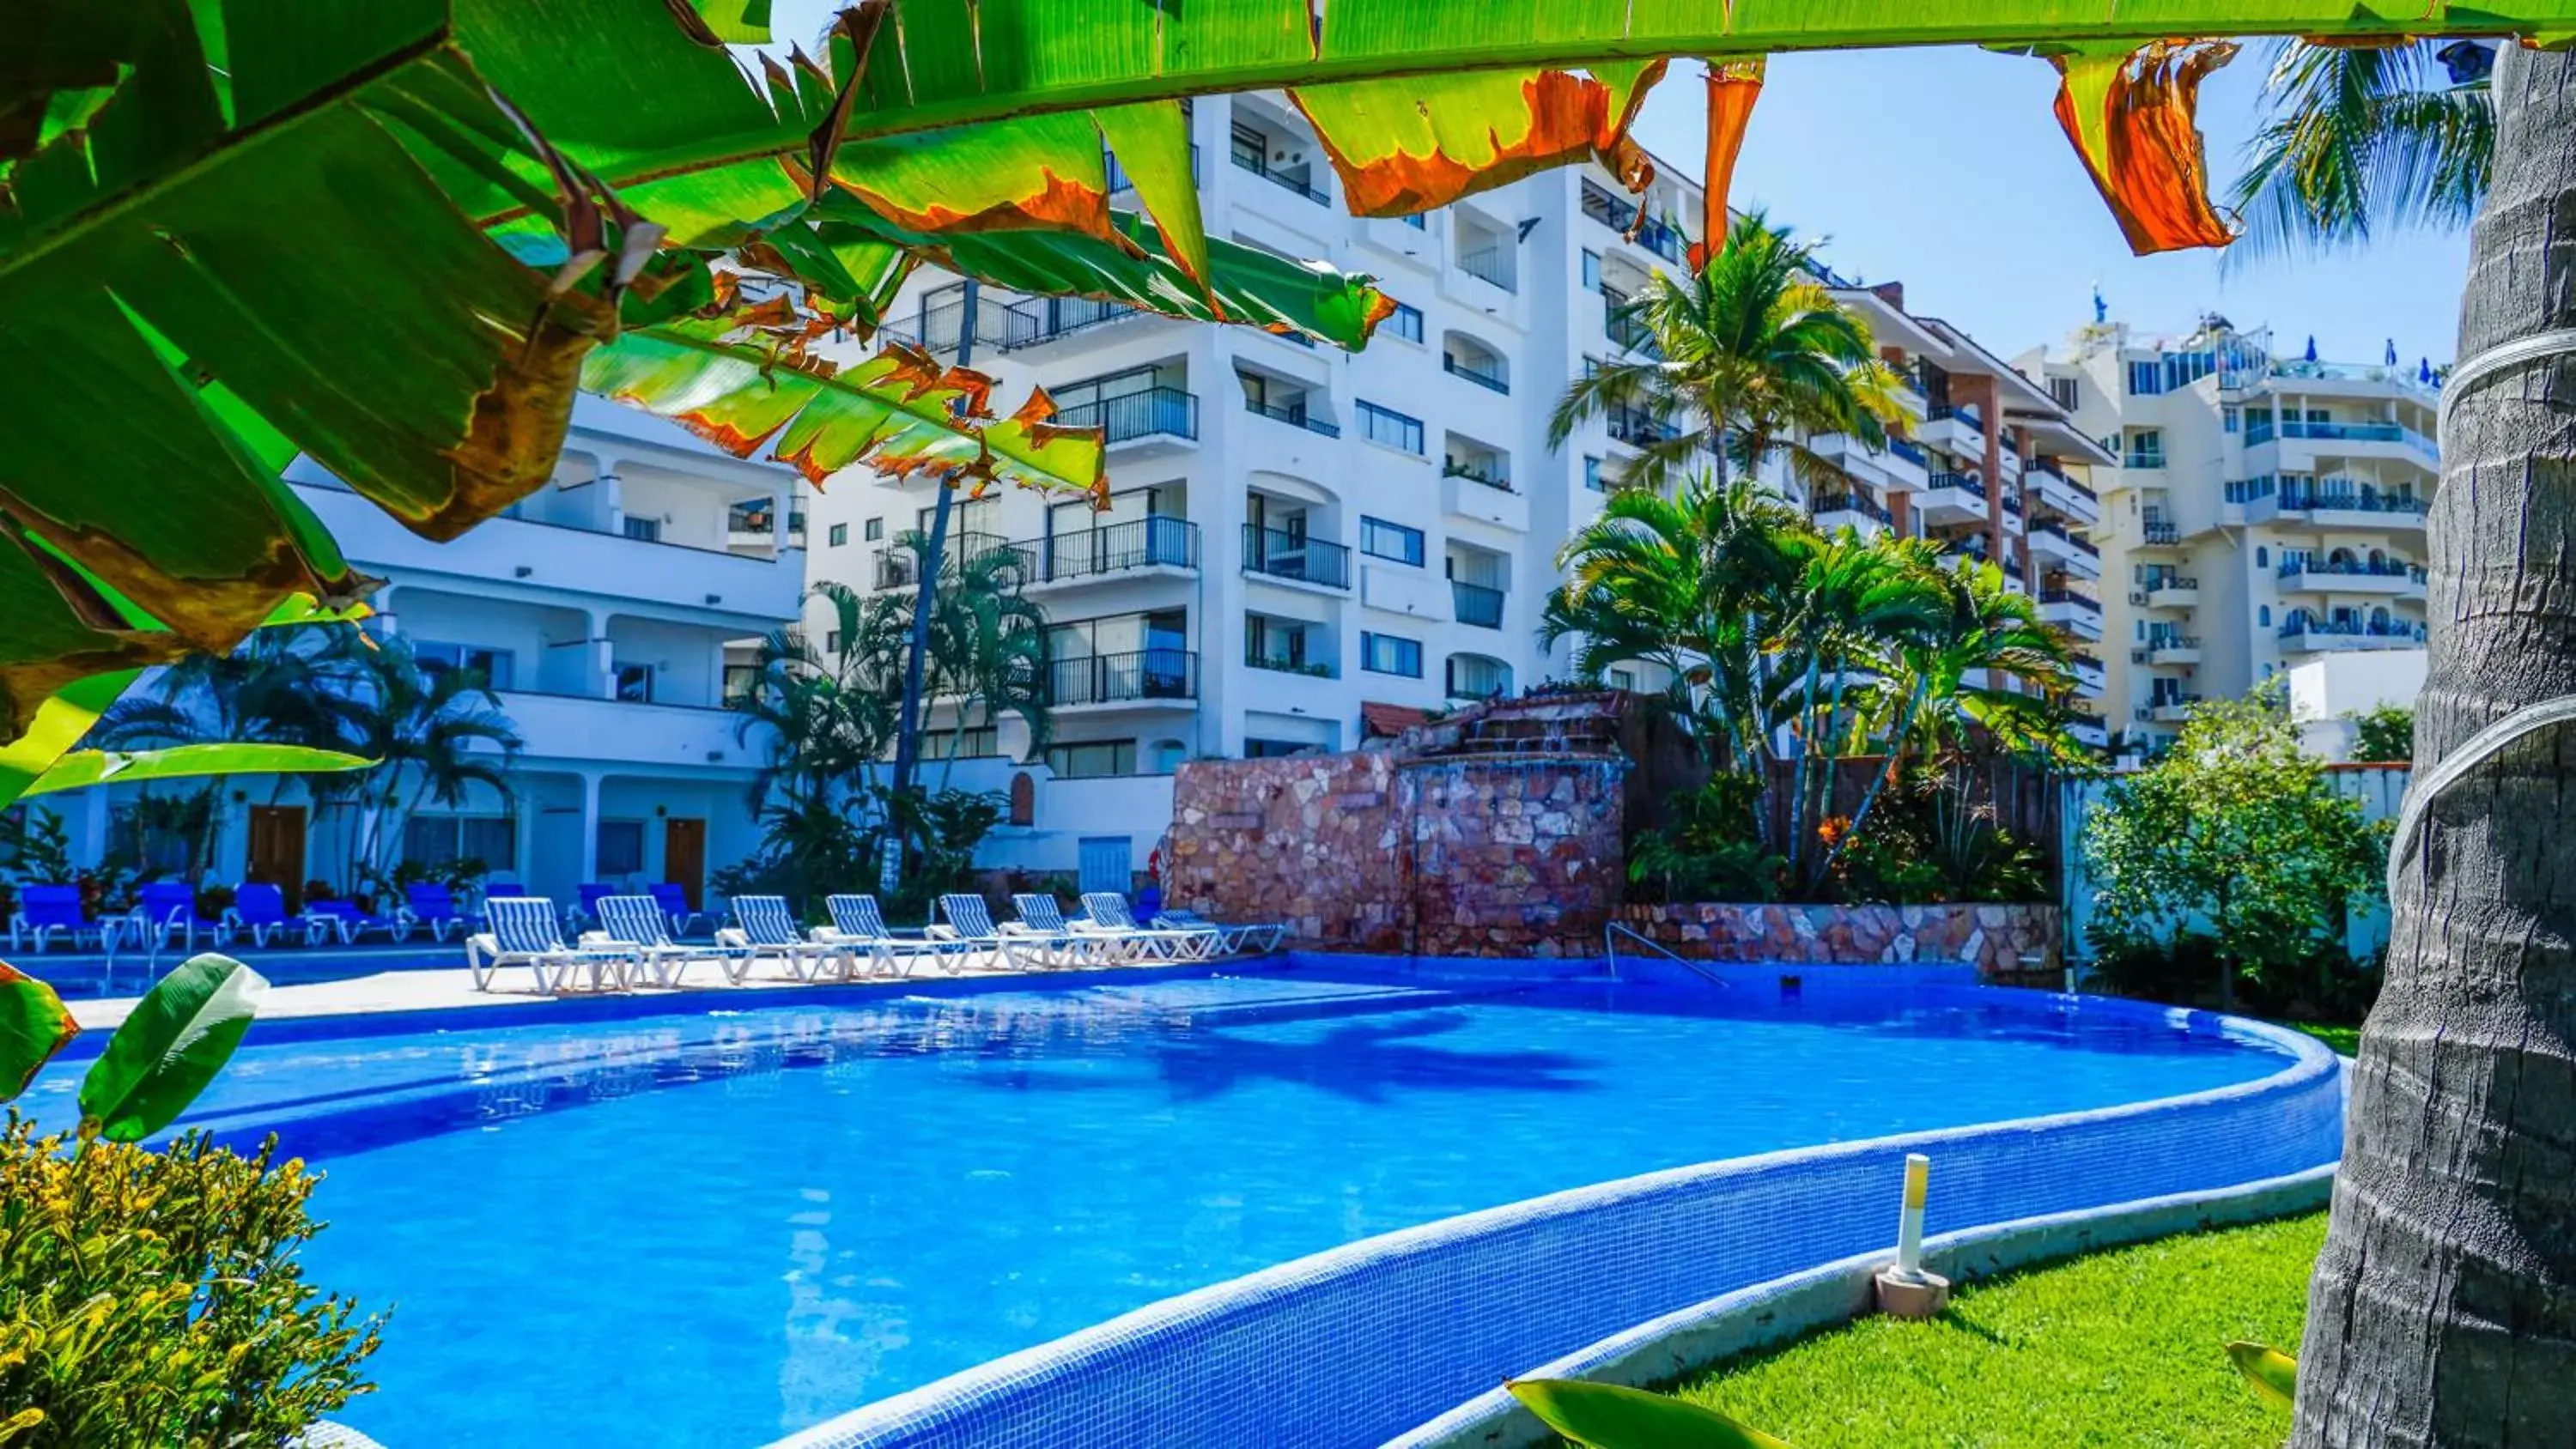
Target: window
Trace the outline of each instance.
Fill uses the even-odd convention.
[[[1236,164],[1254,172],[1265,172],[1267,165],[1267,138],[1258,130],[1238,124],[1230,128],[1230,146],[1232,158]]]
[[[1498,660],[1471,654],[1451,655],[1446,664],[1446,692],[1451,698],[1482,699],[1508,694],[1511,688],[1509,667]]]
[[[863,528],[863,538],[867,541],[881,541],[884,536],[884,519],[880,517],[866,519]]]
[[[1608,682],[1611,688],[1634,692],[1637,688],[1637,677],[1634,670],[1625,668],[1612,668],[1607,673]]]
[[[2270,627],[2272,622],[2272,614],[2268,605],[2258,606],[2258,627]]]
[[[512,687],[514,655],[511,651],[484,647],[421,641],[413,645],[415,657],[423,671],[433,675],[450,670],[463,670],[479,674],[491,688],[498,690]]]
[[[615,668],[615,699],[626,702],[651,702],[654,697],[655,668],[651,665],[633,664],[617,664]]]
[[[1425,534],[1420,530],[1363,515],[1360,527],[1360,548],[1363,554],[1420,567],[1425,561]]]
[[[627,539],[648,542],[660,542],[661,524],[658,519],[643,518],[629,515],[622,518],[622,534]]]
[[[641,873],[644,868],[644,822],[636,820],[603,820],[598,823],[596,840],[597,874],[601,879],[629,876]]]
[[[723,700],[729,706],[750,697],[757,688],[762,673],[756,665],[728,663],[725,667],[723,681]]]
[[[404,860],[440,867],[460,860],[480,861],[487,870],[516,869],[516,822],[507,816],[470,816],[447,814],[420,814],[406,822],[404,834]]]
[[[848,541],[848,525],[844,523],[836,523],[829,526],[827,533],[827,545],[833,547],[845,546]]]
[[[1603,476],[1603,458],[1587,455],[1584,460],[1584,484],[1589,491],[1606,492],[1607,486]]]
[[[2256,560],[2258,568],[2269,568],[2270,562],[2268,547],[2258,545],[2256,552]]]
[[[837,655],[842,652],[843,644],[843,632],[838,629],[831,629],[826,632],[825,648],[827,653]],[[934,618],[937,613],[934,609]]]
[[[1367,439],[1417,455],[1425,454],[1424,425],[1420,420],[1363,400],[1356,404],[1359,433]]]
[[[921,734],[921,758],[935,760],[986,758],[999,756],[997,727],[987,726],[962,730],[926,731]]]
[[[1279,758],[1315,752],[1322,747],[1312,743],[1290,740],[1253,738],[1247,737],[1244,743],[1244,759]]]
[[[2131,361],[2127,367],[2128,390],[2131,395],[2145,396],[2161,394],[2164,390],[2164,370],[2160,361]]]
[[[2048,391],[2059,407],[2071,413],[2077,408],[2079,399],[2077,378],[2069,377],[2052,377],[2048,379]]]
[[[1135,740],[1128,739],[1052,745],[1046,750],[1046,761],[1058,778],[1085,778],[1135,774]]]
[[[1391,336],[1415,343],[1424,341],[1424,327],[1423,314],[1412,306],[1397,302],[1393,312],[1380,327],[1376,335]]]
[[[2221,408],[2223,432],[2230,434],[2234,434],[2240,431],[2240,410],[2233,406],[2225,406]]]
[[[1362,668],[1371,672],[1417,678],[1423,676],[1423,650],[1419,641],[1401,637],[1364,632],[1362,636]]]
[[[2133,468],[2161,468],[2165,466],[2162,445],[2161,431],[2157,429],[2138,429],[2128,432],[2124,454],[2124,465]]]
[[[1581,286],[1587,290],[1597,290],[1601,285],[1601,258],[1597,252],[1587,249],[1581,253]]]

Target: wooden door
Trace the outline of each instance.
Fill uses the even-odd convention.
[[[246,879],[251,882],[275,884],[282,889],[289,913],[300,911],[306,861],[306,810],[300,806],[252,806],[249,812]]]
[[[692,911],[702,908],[701,892],[705,867],[706,822],[702,819],[672,817],[665,821],[665,855],[664,880],[679,885]]]

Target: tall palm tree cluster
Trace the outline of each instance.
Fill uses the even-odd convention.
[[[800,901],[873,883],[877,841],[889,827],[905,841],[906,887],[899,900],[934,891],[966,869],[974,842],[999,814],[998,808],[948,789],[963,735],[1013,717],[1027,723],[1034,750],[1046,742],[1045,615],[1021,594],[1031,562],[1014,549],[946,550],[934,568],[929,538],[915,531],[895,540],[915,559],[912,577],[933,581],[920,695],[951,710],[937,791],[913,786],[900,797],[885,779],[901,726],[901,704],[918,591],[861,594],[833,581],[814,586],[826,623],[819,644],[810,628],[779,629],[762,642],[750,684],[735,696],[739,738],[764,740],[763,765],[752,786],[752,806],[764,829],[763,853],[747,871]]]
[[[367,771],[300,776],[321,817],[336,823],[343,836],[340,856],[353,870],[351,888],[390,882],[402,858],[407,821],[424,805],[461,807],[480,787],[506,804],[515,798],[509,769],[522,741],[486,679],[476,671],[425,663],[400,636],[374,637],[346,624],[260,630],[231,655],[192,655],[164,670],[149,688],[121,700],[103,717],[90,738],[99,749],[138,750],[217,742],[272,743],[348,752],[379,763]],[[145,817],[184,821],[186,873],[193,875],[210,863],[223,816],[218,788],[211,781],[143,805]],[[272,782],[272,799],[285,791],[289,777]]]
[[[1850,888],[1853,855],[1881,855],[1866,830],[1895,781],[1914,771],[1915,796],[1954,801],[1938,813],[1961,819],[1969,754],[2071,758],[2064,697],[2073,687],[2067,643],[1993,565],[1944,557],[1930,540],[1818,533],[1805,513],[1759,481],[1775,458],[1803,485],[1825,485],[1825,464],[1792,443],[1837,432],[1879,445],[1900,417],[1897,374],[1879,356],[1865,321],[1835,301],[1808,246],[1758,213],[1737,219],[1724,247],[1697,276],[1655,275],[1626,310],[1652,337],[1638,358],[1596,368],[1569,388],[1550,421],[1558,442],[1588,417],[1644,418],[1640,455],[1596,519],[1576,532],[1558,556],[1567,579],[1548,599],[1541,642],[1573,641],[1575,671],[1596,680],[1615,667],[1646,663],[1668,682],[1663,701],[1699,745],[1716,783],[1680,812],[1681,849],[1668,836],[1649,839],[1631,873],[1679,884],[1695,851],[1702,887],[1804,895]],[[1839,808],[1840,761],[1865,755],[1881,762],[1847,813]]]

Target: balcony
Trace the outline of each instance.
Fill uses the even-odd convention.
[[[2026,547],[2033,556],[2050,562],[2053,566],[2088,579],[2099,579],[2101,569],[2099,549],[2090,542],[2067,533],[2057,522],[2032,523],[2028,529]]]
[[[1268,672],[1327,679],[1339,677],[1338,672],[1331,664],[1316,661],[1302,660],[1247,651],[1244,663],[1247,668]]]
[[[1828,534],[1849,526],[1867,536],[1893,524],[1892,511],[1862,493],[1846,492],[1820,495],[1813,500],[1811,510],[1816,527]]]
[[[1502,627],[1505,598],[1504,590],[1452,579],[1450,584],[1456,621],[1462,624],[1498,630]]]
[[[1151,648],[1139,651],[1052,659],[1045,664],[1045,702],[1052,708],[1136,704],[1193,707],[1198,695],[1198,653],[1176,648]]]
[[[747,746],[735,736],[743,715],[721,707],[623,701],[594,696],[499,690],[500,704],[524,743],[524,760],[576,759],[661,772],[703,766],[748,772],[759,764],[759,739]]]
[[[2093,655],[2077,652],[2070,655],[2071,670],[2080,688],[2087,693],[2098,695],[2107,687],[2107,675],[2103,661]]]
[[[2422,647],[2427,638],[2425,625],[2400,621],[2383,624],[2344,623],[2294,620],[2278,632],[2283,650],[2291,652],[2341,652],[2403,650]]]
[[[1239,150],[1231,153],[1236,167],[1319,205],[1329,205],[1331,201],[1329,194],[1312,186],[1307,181],[1270,168],[1261,159],[1248,156]]]
[[[1887,487],[1890,491],[1904,491],[1923,488],[1927,483],[1929,475],[1929,458],[1924,448],[1912,439],[1891,437],[1885,453],[1876,459],[1888,478]]]
[[[2143,592],[2145,607],[2161,609],[2186,609],[2196,607],[2200,601],[2200,585],[2196,577],[2173,574],[2150,574]]]
[[[1348,548],[1295,533],[1248,524],[1243,527],[1244,568],[1247,573],[1268,579],[1288,581],[1333,590],[1347,590],[1350,585]]]
[[[2109,741],[2107,725],[2103,717],[2078,711],[2071,714],[2067,723],[2068,734],[2079,743],[2093,749],[2107,748]]]
[[[2377,488],[2341,474],[2315,479],[2283,478],[2268,498],[2258,495],[2248,506],[2248,521],[2259,522],[2269,519],[2304,522],[2322,528],[2422,531],[2426,502],[2407,492],[2380,493]]]
[[[1656,418],[1640,409],[1613,406],[1606,414],[1606,422],[1610,438],[1633,447],[1648,447],[1667,442],[1680,435],[1680,428],[1670,421]]]
[[[1635,203],[1620,199],[1587,178],[1582,185],[1581,208],[1586,216],[1668,261],[1680,262],[1684,251],[1684,241],[1679,231],[1662,221],[1640,219],[1640,209]]]
[[[2420,566],[2388,562],[2302,560],[2294,556],[2285,558],[2277,570],[2278,586],[2283,592],[2369,594],[2397,597],[2423,597],[2427,576]]]
[[[2197,637],[2173,633],[2150,632],[2145,649],[2146,661],[2149,665],[2166,666],[2196,665],[2202,662],[2202,643]]]
[[[2179,547],[2182,540],[2178,524],[2150,515],[2141,524],[2141,544],[2146,547]]]
[[[2195,692],[2157,696],[2151,700],[2150,717],[2156,723],[2180,724],[2187,722],[2192,708],[2203,702],[2203,697]]]
[[[1661,360],[1661,350],[1649,326],[1641,319],[1627,311],[1634,303],[1634,298],[1628,293],[1604,284],[1598,288],[1605,305],[1604,329],[1606,338],[1619,348],[1655,360]]]
[[[1292,406],[1267,404],[1247,398],[1246,402],[1247,410],[1257,415],[1298,427],[1328,438],[1339,438],[1342,432],[1337,424],[1312,417],[1302,402]]]
[[[436,543],[414,534],[377,506],[343,487],[293,483],[297,496],[311,507],[345,555],[373,573],[395,570],[456,578],[478,593],[524,597],[527,591],[565,591],[758,621],[761,629],[802,614],[803,554],[794,548],[769,557],[635,538],[569,525],[506,517],[493,518],[450,542]],[[722,537],[725,505],[711,493],[707,505],[711,538]]]
[[[2099,498],[2087,487],[2074,481],[2051,465],[2035,464],[2025,472],[2024,486],[2036,496],[2038,502],[2073,520],[2078,526],[2090,527],[2100,522]]]
[[[1046,297],[1020,300],[1005,306],[999,345],[1005,352],[1034,348],[1120,322],[1157,315],[1122,303],[1075,297]]]
[[[2394,444],[2421,457],[2430,467],[2439,467],[2439,449],[2434,439],[2395,422],[2315,422],[2284,418],[2275,429],[2273,417],[2259,412],[2245,421],[2244,445],[2249,448],[2282,439],[2322,442]]]
[[[2000,513],[2006,535],[2017,536],[2024,532],[2023,501],[2016,495],[2006,492],[2000,502]]]
[[[1518,532],[1526,532],[1529,526],[1529,504],[1527,498],[1513,489],[1509,482],[1486,469],[1453,461],[1444,465],[1441,487],[1443,509],[1448,515],[1477,521]]]
[[[2043,621],[2060,627],[2085,640],[2099,640],[2102,630],[2102,610],[2100,604],[2090,597],[2064,588],[2046,588],[2039,593],[2040,615]]]
[[[1986,457],[1986,441],[1981,418],[1974,407],[1940,403],[1930,409],[1928,418],[1916,435],[1925,443],[1955,456],[1981,462]]]
[[[1100,427],[1108,445],[1170,441],[1194,442],[1198,439],[1197,395],[1174,388],[1159,387],[1061,408],[1051,421],[1065,427]]]
[[[1511,390],[1507,381],[1491,364],[1480,364],[1462,359],[1455,355],[1444,353],[1442,360],[1443,370],[1452,376],[1458,377],[1495,393],[1508,395]]]
[[[1927,525],[1939,526],[1987,520],[1989,513],[1985,483],[1981,475],[1961,473],[1929,474],[1923,489],[1916,494],[1915,507]]]
[[[1010,546],[1029,561],[1029,587],[1128,574],[1147,569],[1194,570],[1200,565],[1199,526],[1182,518],[1157,516],[1017,542]]]
[[[874,558],[874,589],[881,592],[913,588],[918,582],[918,555],[911,549],[894,545],[876,550]],[[1013,549],[1012,543],[1000,536],[978,532],[951,533],[946,541],[945,552],[952,565],[993,550]]]

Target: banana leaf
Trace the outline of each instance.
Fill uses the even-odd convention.
[[[1721,1414],[1673,1397],[1619,1386],[1576,1380],[1521,1380],[1508,1383],[1507,1388],[1547,1426],[1588,1449],[1791,1449],[1784,1441],[1745,1426]]]
[[[115,782],[133,783],[180,778],[199,778],[242,774],[331,773],[372,768],[380,762],[338,751],[256,742],[218,742],[136,752],[108,751],[71,751],[18,793],[23,798]]]
[[[2225,1346],[2232,1362],[2260,1398],[2282,1407],[2294,1407],[2296,1398],[2297,1360],[2267,1345],[2235,1340]]]

